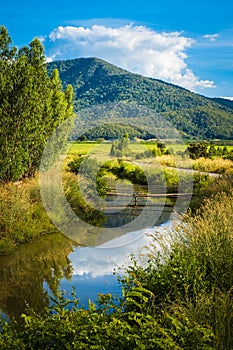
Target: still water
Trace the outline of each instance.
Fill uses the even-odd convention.
[[[131,232],[125,234],[106,241],[96,246],[80,247],[61,234],[56,234],[45,236],[31,243],[20,247],[15,253],[8,256],[0,257],[0,308],[4,317],[18,319],[28,306],[38,312],[41,312],[45,306],[49,306],[49,295],[58,289],[66,291],[69,297],[74,286],[77,295],[80,299],[80,303],[86,307],[89,299],[95,301],[99,292],[102,293],[111,293],[114,295],[121,295],[121,290],[116,277],[113,273],[114,269],[127,267],[130,262],[130,254],[140,255],[144,246],[148,245],[151,239],[151,233],[162,232],[166,232],[165,228],[173,224],[168,215],[164,214],[157,226],[151,227],[147,227]]]

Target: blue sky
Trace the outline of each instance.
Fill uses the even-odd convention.
[[[207,96],[214,96],[233,97],[233,8],[232,1],[226,0],[215,2],[208,0],[187,1],[182,0],[174,1],[168,0],[158,1],[146,0],[110,1],[102,0],[96,1],[90,0],[55,1],[43,0],[34,2],[26,0],[20,2],[15,0],[6,2],[2,0],[0,8],[0,23],[6,26],[15,45],[20,47],[27,44],[35,37],[40,37],[45,47],[45,53],[48,61],[59,59],[70,59],[81,56],[85,57],[96,56],[107,60],[112,63],[137,73],[171,82]]]

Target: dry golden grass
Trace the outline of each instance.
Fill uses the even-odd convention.
[[[192,164],[189,158],[183,158],[178,156],[168,155],[162,155],[164,156],[160,156],[156,157],[156,162],[157,162],[162,166],[173,167],[180,168],[191,169],[192,168]]]
[[[192,160],[193,169],[207,172],[223,174],[233,174],[233,163],[231,160],[225,159],[219,157],[214,159],[204,158],[200,158],[196,160]]]
[[[158,162],[161,166],[181,168],[190,169],[192,169],[204,172],[224,174],[228,175],[233,174],[233,162],[230,160],[219,157],[214,159],[204,158],[200,158],[195,160],[191,159],[184,158],[176,156],[168,155],[164,155],[162,156],[156,157],[156,162]]]

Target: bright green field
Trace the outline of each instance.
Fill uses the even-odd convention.
[[[96,157],[105,155],[109,155],[111,147],[111,143],[99,143],[94,142],[90,143],[73,143],[68,153],[73,156],[79,155],[83,155],[87,154],[91,155],[91,154],[96,156]]]
[[[109,155],[111,147],[111,143],[105,142],[103,143],[91,142],[89,143],[73,143],[68,153],[73,156],[80,155],[91,154],[101,158],[104,155]],[[152,149],[156,147],[156,143],[149,143],[143,144],[135,143],[131,143],[130,146],[131,151],[135,153],[139,153],[144,151],[147,149]],[[169,150],[172,149],[176,152],[179,151],[184,151],[186,147],[185,145],[175,144],[170,144],[166,146]]]
[[[106,142],[102,143],[92,142],[88,142],[90,143],[73,143],[68,153],[73,156],[80,155],[91,154],[95,156],[100,158],[104,156],[109,155],[111,147],[111,143]],[[147,143],[143,144],[135,143],[130,143],[130,148],[132,152],[137,153],[145,151],[145,149],[152,149],[156,147],[156,143]],[[180,151],[184,151],[186,149],[186,145],[184,144],[167,144],[166,147],[170,150],[172,149],[175,153]],[[228,151],[229,151],[233,150],[233,145],[227,145],[227,147]],[[219,147],[223,148],[225,146],[219,146]]]

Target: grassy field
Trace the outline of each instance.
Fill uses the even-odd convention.
[[[168,150],[173,150],[172,155],[166,155],[155,157],[143,157],[143,159],[137,160],[134,155],[141,153],[148,149],[152,150],[152,149],[156,147],[156,143],[148,143],[143,144],[137,143],[131,143],[129,146],[132,156],[124,156],[122,159],[135,162],[136,161],[149,164],[159,164],[164,167],[172,167],[185,168],[197,170],[207,172],[213,172],[223,174],[229,174],[233,173],[233,162],[229,160],[218,157],[214,159],[204,158],[200,158],[195,160],[178,156],[176,154],[177,152],[184,151],[186,146],[178,144],[171,144],[167,146]],[[97,158],[101,162],[103,162],[112,159],[110,155],[111,143],[109,142],[100,143],[94,142],[90,142],[88,143],[73,143],[68,153],[67,159],[67,163],[71,160],[76,156],[87,155]],[[233,146],[227,146],[228,151],[233,150]],[[218,146],[222,148],[225,146]]]
[[[71,155],[75,155],[86,154],[90,152],[97,155],[108,154],[109,154],[111,147],[111,142],[97,143],[99,142],[91,142],[91,141],[87,143],[83,142],[77,143],[73,143],[69,151],[70,156]],[[146,149],[152,149],[156,147],[157,143],[153,142],[148,142],[144,143],[131,143],[130,146],[130,150],[135,153],[140,152],[141,152]],[[166,147],[169,151],[173,149],[174,153],[181,152],[185,151],[185,150],[187,146],[184,144],[167,144]],[[226,145],[228,151],[232,151],[233,149],[233,145]],[[222,145],[218,146],[214,146],[216,147],[220,147],[221,149],[225,146]]]
[[[81,143],[73,143],[69,151],[70,156],[71,155],[82,155],[87,154],[90,152],[95,155],[101,155],[105,154],[108,155],[110,151],[111,147],[111,142],[106,142],[102,143],[92,142],[85,143],[79,142]],[[157,143],[151,143],[147,142],[149,143],[131,143],[130,145],[130,149],[133,153],[142,152],[147,149],[152,149],[156,147]],[[174,150],[174,152],[183,151],[187,148],[186,147],[185,145],[177,144],[168,144],[167,146],[168,150]]]

